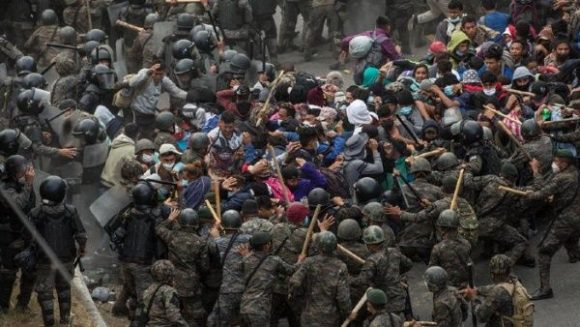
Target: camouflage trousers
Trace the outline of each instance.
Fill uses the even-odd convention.
[[[282,11],[282,19],[280,27],[280,34],[279,43],[280,47],[285,48],[291,44],[295,36],[295,30],[299,14],[302,15],[304,22],[304,26],[302,36],[302,42],[304,45],[307,25],[309,18],[311,7],[311,2],[308,0],[291,1],[287,0],[283,2]]]
[[[60,318],[61,323],[68,323],[70,318],[71,304],[71,290],[70,283],[61,274],[57,272],[56,268],[50,264],[39,264],[37,268],[38,277],[37,277],[35,289],[37,293],[37,299],[41,308],[43,320],[45,326],[51,326],[55,325],[53,295],[53,290],[56,288],[59,306]],[[72,261],[70,261],[63,264],[66,270],[72,275],[74,269]]]
[[[144,291],[151,285],[153,281],[150,272],[150,265],[146,265],[134,263],[121,262],[121,275],[124,287],[127,289],[128,294],[136,299],[138,308],[142,305]]]
[[[272,312],[271,321],[271,326],[278,326],[279,319],[285,318],[287,319],[289,327],[296,327],[300,326],[299,315],[293,310],[288,301],[288,294],[273,293],[272,302],[272,307],[271,314]]]
[[[502,224],[493,228],[489,228],[493,223],[489,224],[488,219],[481,219],[479,229],[480,233],[479,238],[490,241],[503,247],[504,248],[509,249],[503,254],[508,255],[514,264],[521,258],[529,244],[528,239],[519,233],[517,229],[507,224]]]
[[[231,322],[236,320],[240,307],[242,293],[221,293],[218,298],[212,311],[208,319],[208,326],[213,327],[227,327],[231,325]]]
[[[201,326],[205,326],[206,313],[201,302],[200,295],[192,297],[179,297],[180,302],[182,306],[181,313],[183,317],[191,327]]]
[[[324,5],[312,8],[310,15],[309,14],[308,26],[306,34],[304,49],[304,57],[309,58],[313,53],[313,49],[318,41],[322,38],[322,32],[326,21],[328,21],[328,33],[330,38],[334,39],[338,37],[338,17],[334,5]],[[334,44],[332,48],[334,51]]]
[[[568,253],[570,259],[580,260],[580,252],[578,244],[580,236],[580,224],[578,223],[574,224],[557,220],[547,234],[545,238],[538,246],[538,264],[539,268],[541,289],[546,290],[551,288],[550,283],[550,271],[552,258],[559,249],[564,246]]]
[[[241,327],[269,327],[270,325],[270,319],[269,315],[263,314],[242,314],[241,319]]]

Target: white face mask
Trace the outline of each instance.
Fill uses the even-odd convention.
[[[560,169],[558,165],[554,162],[552,162],[551,166],[553,173],[559,173],[560,171]]]
[[[153,156],[149,154],[142,154],[141,158],[143,162],[148,163],[152,162],[153,160]]]
[[[173,163],[162,163],[162,165],[166,170],[171,171],[172,169],[175,164],[175,162],[171,162]]]
[[[483,90],[484,94],[488,96],[492,96],[495,95],[496,91],[496,89],[494,88],[488,88],[490,89],[484,88]]]

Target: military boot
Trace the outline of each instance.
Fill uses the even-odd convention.
[[[52,293],[38,293],[38,301],[41,308],[43,321],[45,326],[49,327],[55,325],[54,314],[53,300]]]
[[[71,301],[70,293],[70,289],[66,289],[62,290],[59,290],[57,294],[58,299],[59,303],[60,323],[62,325],[67,325],[70,323]]]
[[[9,272],[2,272],[0,275],[0,311],[8,311],[10,308],[10,300],[12,292],[13,285],[15,280],[15,273]]]

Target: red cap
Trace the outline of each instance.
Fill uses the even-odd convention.
[[[291,203],[287,210],[287,217],[289,222],[294,223],[299,223],[304,221],[309,212],[308,208],[301,203],[299,202],[293,202],[295,203]]]
[[[429,52],[433,54],[437,54],[446,52],[447,50],[447,49],[444,43],[440,41],[433,41],[429,47]]]

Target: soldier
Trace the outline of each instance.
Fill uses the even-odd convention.
[[[128,288],[128,292],[136,299],[137,304],[137,308],[142,308],[143,293],[152,282],[150,271],[151,264],[158,255],[158,243],[155,233],[155,226],[164,219],[164,211],[158,204],[157,200],[158,196],[157,191],[154,187],[147,183],[141,182],[136,185],[132,191],[133,203],[129,210],[125,211],[120,217],[122,224],[113,233],[112,240],[117,247],[121,264],[121,270],[124,287]],[[139,316],[138,313],[132,320]],[[177,215],[174,210],[173,215]],[[130,308],[131,311],[136,308]]]
[[[227,210],[222,215],[222,226],[226,234],[216,238],[215,242],[219,248],[221,260],[223,267],[222,283],[219,291],[219,295],[212,312],[208,319],[208,326],[218,326],[222,327],[229,326],[239,312],[239,308],[242,295],[245,286],[244,284],[243,257],[234,249],[249,242],[251,235],[240,233],[239,228],[242,222],[240,214],[234,210]]]
[[[219,91],[227,89],[233,89],[234,85],[248,84],[246,75],[250,69],[252,65],[251,60],[245,54],[241,53],[234,53],[229,63],[223,65],[226,67],[220,67],[220,72],[217,78],[216,85],[216,89]]]
[[[176,54],[179,53],[189,58],[197,58],[199,55],[193,44],[182,48],[178,50],[180,42],[189,41],[190,43],[190,32],[195,25],[195,19],[193,15],[186,13],[181,13],[177,16],[175,32],[163,39],[163,45],[159,50],[156,57],[165,62],[170,68],[174,66],[174,62],[180,58],[176,58]]]
[[[0,234],[0,253],[1,257],[0,266],[0,306],[0,312],[7,312],[10,308],[10,300],[13,286],[18,268],[14,260],[15,255],[26,248],[25,236],[23,226],[18,217],[11,209],[8,202],[11,202],[26,214],[31,211],[35,205],[36,198],[33,188],[33,184],[35,173],[30,162],[20,155],[11,155],[4,164],[5,177],[0,186],[3,190],[8,195],[8,199],[3,199],[1,203]],[[20,294],[18,298],[17,307],[22,310],[26,309],[30,300],[34,285],[35,275],[29,271],[23,270],[20,280]]]
[[[448,275],[446,270],[438,266],[431,266],[425,272],[424,277],[428,290],[433,293],[433,311],[432,313],[433,321],[437,323],[437,326],[446,327],[463,327],[463,310],[467,310],[467,306],[464,300],[460,297],[455,288],[448,286]]]
[[[398,315],[391,313],[386,309],[387,301],[387,296],[384,291],[376,288],[372,288],[366,292],[367,296],[366,309],[371,315],[368,319],[368,327],[399,327],[403,326],[403,319]]]
[[[20,49],[23,49],[24,44],[33,32],[35,23],[32,17],[38,15],[38,12],[33,12],[33,7],[27,1],[9,0],[7,1],[2,1],[2,5],[5,6],[0,14],[0,30],[3,30],[10,42]]]
[[[388,239],[387,246],[392,246],[392,243],[396,240],[395,234],[391,227],[387,223],[386,215],[385,214],[383,205],[377,202],[369,202],[364,206],[362,211],[366,220],[367,226],[371,226],[375,225],[381,227],[384,233],[386,240]]]
[[[160,224],[156,228],[156,233],[159,238],[166,243],[169,253],[169,258],[176,268],[175,275],[175,285],[182,307],[181,311],[184,318],[190,326],[204,326],[206,316],[201,301],[201,276],[207,273],[209,269],[208,247],[204,239],[197,235],[196,231],[199,226],[199,218],[197,214],[193,209],[188,208],[183,210],[177,215],[170,215],[168,219]]]
[[[552,256],[563,246],[567,249],[570,262],[577,262],[580,258],[580,251],[578,247],[578,239],[580,235],[580,225],[577,221],[578,199],[578,170],[574,165],[575,159],[570,150],[558,150],[554,155],[552,166],[553,173],[546,179],[542,178],[541,163],[535,159],[529,163],[534,176],[533,191],[525,197],[530,201],[541,201],[553,197],[553,220],[548,231],[538,246],[538,261],[540,277],[540,288],[532,295],[532,299],[537,300],[552,298],[553,294],[550,283],[550,273]]]
[[[171,144],[175,146],[177,145],[176,141],[173,135],[175,132],[175,118],[173,114],[169,111],[164,111],[156,115],[155,122],[156,135],[154,141],[157,151],[162,144]]]
[[[311,60],[314,52],[313,48],[315,47],[317,41],[320,40],[325,21],[328,21],[328,33],[333,40],[339,39],[338,26],[338,16],[334,8],[335,0],[312,0],[312,9],[308,18],[304,48],[304,58],[307,62]],[[334,50],[334,45],[332,45],[332,49]]]
[[[40,27],[38,27],[28,39],[24,45],[24,48],[36,58],[39,68],[43,69],[49,65],[53,59],[58,54],[58,50],[52,47],[48,47],[47,44],[56,41],[58,29],[58,15],[51,9],[47,9],[42,12],[40,19]]]
[[[110,108],[115,109],[112,105],[114,92],[113,92],[116,79],[115,72],[110,67],[105,64],[98,63],[90,70],[89,77],[89,83],[80,97],[79,104],[83,110],[92,114],[95,112],[97,106],[101,105]]]
[[[248,199],[243,202],[242,207],[242,214],[244,222],[240,228],[240,232],[244,234],[248,234],[253,235],[259,232],[271,232],[274,225],[269,221],[258,216],[258,203],[252,199]]]
[[[295,30],[297,21],[298,15],[302,15],[304,22],[308,22],[311,8],[310,0],[284,0],[282,7],[282,19],[280,27],[280,36],[279,40],[278,51],[282,53],[289,51],[294,51],[299,49],[297,45],[295,45],[293,41],[297,33]],[[302,35],[302,45],[304,42],[306,32],[307,24],[304,23]]]
[[[406,291],[401,281],[403,274],[410,270],[412,266],[411,260],[402,254],[398,249],[385,246],[385,237],[381,228],[377,226],[369,226],[363,232],[363,240],[371,254],[366,260],[359,275],[351,280],[351,286],[358,287],[366,287],[370,286],[383,290],[387,295],[390,300],[387,306],[387,311],[391,313],[399,314],[403,312],[405,308]]]
[[[428,267],[439,266],[449,272],[449,284],[457,288],[463,288],[467,286],[469,281],[469,271],[472,261],[470,256],[471,252],[471,247],[470,243],[458,235],[459,219],[457,213],[451,209],[447,209],[442,212],[436,222],[437,229],[442,240],[433,247]]]
[[[82,80],[81,76],[77,75],[78,70],[80,67],[76,65],[74,61],[65,55],[58,54],[55,58],[55,71],[59,74],[59,78],[55,81],[50,88],[51,97],[50,102],[54,107],[60,107],[61,102],[66,99],[71,99],[77,101],[80,99]]]
[[[138,26],[143,26],[145,21],[146,16],[150,13],[150,10],[145,7],[146,0],[130,0],[128,6],[122,9],[119,15],[118,19],[126,22],[133,25]],[[124,40],[124,44],[126,48],[132,47],[133,41],[137,36],[137,32],[126,28],[123,28],[120,34],[121,34]]]
[[[177,290],[174,288],[175,268],[171,261],[167,260],[158,260],[151,266],[151,275],[153,276],[154,282],[145,290],[143,298],[144,320],[147,321],[147,326],[181,326],[185,327],[190,326],[186,321],[180,312],[181,308]]]
[[[182,156],[181,161],[185,164],[191,163],[195,161],[200,161],[204,162],[205,158],[209,151],[210,141],[206,133],[198,132],[191,135],[188,149],[184,151]]]
[[[518,148],[514,154],[510,158],[510,160],[520,171],[527,168],[526,162],[530,162],[524,152],[527,152],[532,158],[536,158],[540,164],[540,174],[545,175],[551,171],[551,165],[553,157],[553,147],[551,138],[547,135],[543,134],[541,129],[534,119],[528,119],[522,123],[521,134],[524,139],[523,149]],[[524,180],[523,182],[528,182],[533,176],[527,176],[528,180]]]
[[[331,232],[325,231],[317,235],[316,243],[320,251],[318,255],[306,258],[303,263],[290,279],[289,290],[290,301],[303,300],[305,303],[301,318],[301,326],[305,327],[312,326],[338,326],[349,314],[351,306],[349,287],[349,279],[346,265],[333,255],[337,246],[337,239]]]
[[[3,165],[8,157],[13,155],[25,153],[28,154],[31,150],[31,141],[17,129],[6,128],[0,131],[0,164]]]
[[[145,170],[147,170],[156,163],[155,162],[153,156],[156,149],[155,145],[149,139],[143,138],[136,142],[135,149],[135,159],[139,161],[142,165]]]
[[[74,72],[76,73],[80,72],[81,60],[79,53],[80,49],[77,46],[77,38],[78,36],[76,31],[73,27],[69,26],[66,26],[59,28],[57,35],[59,41],[63,45],[69,47],[60,49],[58,56],[65,56],[69,58],[74,62],[75,68]]]
[[[150,68],[153,64],[154,58],[157,54],[154,45],[150,42],[153,35],[153,27],[155,23],[159,21],[159,15],[156,13],[150,13],[145,18],[143,25],[143,31],[139,32],[133,41],[132,46],[127,51],[127,59],[126,61],[128,72],[132,74],[137,73],[142,68]]]
[[[370,177],[363,177],[356,182],[353,187],[354,189],[356,200],[357,205],[362,207],[370,202],[374,202],[379,200],[381,196],[381,190],[380,186],[376,180]]]
[[[266,44],[257,52],[255,48],[253,53],[260,53],[267,48],[268,52],[268,58],[274,65],[278,65],[277,47],[276,43],[277,37],[277,28],[273,16],[276,12],[277,2],[276,0],[249,0],[252,11],[252,23],[253,27],[257,33],[264,33],[263,41]],[[266,58],[265,52],[261,55]]]
[[[452,125],[451,128],[452,133],[459,136],[462,144],[466,151],[465,156],[465,160],[467,164],[468,171],[475,176],[480,176],[499,173],[501,163],[497,153],[494,148],[485,143],[483,137],[483,129],[481,125],[474,121],[461,121]]]
[[[421,158],[415,158],[411,165],[409,172],[411,173],[414,179],[410,184],[412,186],[404,185],[402,187],[402,191],[404,192],[410,206],[406,210],[410,212],[417,212],[421,210],[431,203],[443,198],[443,195],[439,187],[436,186],[429,183],[428,180],[432,170],[431,165],[428,160]],[[422,197],[418,199],[416,194],[411,189],[411,187]]]
[[[213,15],[217,18],[217,23],[223,31],[227,44],[235,47],[237,51],[241,51],[245,53],[249,53],[250,26],[253,22],[252,9],[248,0],[223,0],[216,2],[212,10]]]
[[[395,0],[393,1],[385,1],[386,5],[385,15],[391,19],[393,31],[397,31],[398,35],[397,41],[401,46],[402,55],[411,55],[410,36],[407,28],[407,24],[415,11],[414,6],[414,1],[402,0]]]
[[[519,326],[533,326],[533,321],[534,305],[531,301],[526,289],[520,282],[518,278],[511,273],[513,264],[509,257],[505,255],[500,254],[492,257],[489,264],[491,279],[493,284],[476,288],[468,288],[462,291],[467,300],[472,300],[476,307],[475,311],[478,321],[484,323],[490,327]]]
[[[272,248],[272,239],[269,232],[258,232],[251,237],[249,242],[253,252],[250,254],[242,253],[245,257],[243,263],[245,289],[243,293],[240,305],[240,313],[243,326],[269,326],[271,317],[272,295],[272,286],[278,277],[284,275],[291,275],[295,270],[294,265],[288,264],[275,254],[271,254]]]
[[[66,194],[66,185],[64,180],[57,176],[49,176],[40,185],[41,204],[30,212],[29,217],[39,233],[56,255],[70,275],[74,275],[74,259],[79,260],[85,253],[85,247],[87,240],[86,233],[76,208],[64,202]],[[45,326],[54,326],[55,322],[53,308],[53,292],[56,287],[60,315],[60,325],[70,324],[71,298],[71,293],[69,281],[57,271],[50,259],[42,251],[38,251],[37,282],[35,287]]]
[[[86,2],[79,0],[63,0],[66,6],[62,14],[64,24],[72,27],[80,33],[85,33],[90,30],[88,17],[87,16],[87,11]]]
[[[4,36],[0,35],[0,62],[6,63],[7,67],[6,66],[8,75],[14,75],[14,69],[16,62],[19,58],[23,57],[24,55],[19,49]]]

